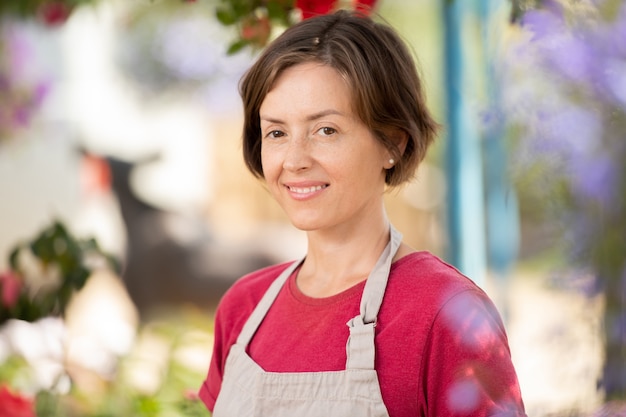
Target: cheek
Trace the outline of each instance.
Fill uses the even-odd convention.
[[[384,154],[376,147],[369,144],[363,144],[363,146],[352,151],[350,161],[353,170],[365,171],[371,173],[375,172],[378,168],[382,168],[382,164],[385,159]]]
[[[278,165],[276,155],[275,153],[270,152],[262,150],[261,153],[261,166],[263,171],[264,177],[267,182],[270,182],[277,174],[278,169],[277,168]]]
[[[355,159],[355,163],[349,169],[358,182],[363,184],[367,187],[374,187],[377,185],[384,184],[385,174],[381,161],[383,160],[382,156],[378,156],[377,154],[371,154],[362,154],[359,159]]]

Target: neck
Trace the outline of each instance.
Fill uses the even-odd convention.
[[[327,297],[338,293],[366,279],[389,241],[389,221],[385,215],[380,220],[349,229],[347,225],[341,230],[308,232],[308,247],[307,256],[298,275],[297,282],[301,291],[307,295],[314,297]]]

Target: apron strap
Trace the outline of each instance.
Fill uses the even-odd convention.
[[[304,260],[304,258],[294,262],[285,269],[272,283],[261,299],[244,325],[237,339],[237,344],[243,346],[244,348],[248,345],[279,293],[282,287],[289,277]]]
[[[377,262],[366,282],[360,306],[360,312],[364,323],[374,323],[378,315],[384,296],[391,267],[392,261],[400,246],[402,241],[402,234],[391,225],[390,228],[390,240]]]
[[[346,369],[374,369],[375,349],[375,329],[378,313],[381,307],[387,284],[392,261],[400,246],[403,236],[390,224],[390,241],[379,258],[374,268],[367,279],[361,300],[360,309],[360,314],[348,321],[347,325],[351,331],[346,348],[347,356]]]

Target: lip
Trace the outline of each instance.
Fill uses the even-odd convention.
[[[299,200],[306,200],[317,196],[323,192],[329,187],[329,183],[314,181],[308,181],[304,182],[293,182],[283,183],[283,185],[287,191],[290,196],[294,199]]]

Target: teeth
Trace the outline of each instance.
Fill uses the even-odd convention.
[[[296,193],[301,194],[305,194],[310,193],[321,190],[327,187],[325,186],[327,185],[317,185],[319,186],[305,187],[301,188],[295,187],[289,187],[289,190]]]

